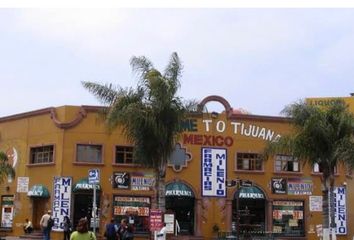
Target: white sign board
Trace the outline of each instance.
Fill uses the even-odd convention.
[[[64,216],[71,216],[70,212],[71,208],[71,198],[72,182],[72,178],[70,177],[54,177],[54,186],[53,191],[54,195],[53,198],[52,213],[52,217],[54,221],[54,225],[52,229],[54,231],[63,231],[61,224],[64,220]]]
[[[218,148],[202,148],[202,159],[201,164],[202,172],[201,170],[202,178],[201,176],[202,182],[202,196],[226,197],[226,170],[227,153],[226,149]]]
[[[29,192],[28,191],[29,185],[29,177],[18,177],[17,180],[17,192],[22,193],[20,192],[25,193]]]
[[[88,175],[89,184],[99,184],[100,180],[100,178],[99,169],[90,169]]]
[[[166,224],[166,233],[170,233],[173,234],[174,232],[174,226],[175,218],[174,214],[169,214],[165,213],[164,216],[164,221]]]
[[[310,196],[309,199],[309,210],[313,212],[322,212],[322,196]]]

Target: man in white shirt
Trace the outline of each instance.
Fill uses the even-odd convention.
[[[166,240],[166,231],[167,231],[166,227],[166,223],[164,223],[163,226],[157,234],[157,240]]]
[[[48,227],[48,221],[51,217],[51,210],[48,210],[47,213],[45,213],[42,217],[40,221],[40,225],[43,231],[44,239],[45,240],[50,240],[50,234],[51,228]]]

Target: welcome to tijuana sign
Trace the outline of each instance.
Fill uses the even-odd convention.
[[[270,129],[254,124],[248,124],[240,122],[234,121],[228,121],[208,119],[202,119],[202,127],[204,132],[208,133],[212,131],[218,133],[213,135],[203,134],[183,133],[183,144],[203,145],[208,146],[219,146],[217,147],[225,146],[230,147],[234,144],[234,140],[232,136],[224,136],[223,133],[231,131],[235,135],[239,135],[254,138],[262,139],[268,141],[275,141],[281,137],[281,135]],[[190,132],[197,132],[198,130],[197,119],[188,119],[182,122],[182,127],[185,131]]]

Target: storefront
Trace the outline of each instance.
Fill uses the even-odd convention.
[[[166,210],[168,214],[168,220],[177,220],[180,231],[176,234],[183,235],[183,239],[214,239],[220,231],[232,234],[238,229],[242,233],[250,233],[254,235],[262,235],[270,233],[280,238],[287,238],[301,240],[307,239],[312,240],[319,239],[316,230],[322,224],[321,185],[321,173],[289,156],[279,155],[267,160],[263,159],[262,152],[267,142],[275,140],[292,130],[288,119],[277,117],[252,115],[234,111],[226,100],[217,96],[209,96],[201,102],[200,110],[210,101],[216,101],[226,109],[220,113],[199,112],[190,114],[181,124],[183,130],[175,149],[169,160],[166,175]],[[82,216],[92,219],[94,213],[98,223],[97,233],[102,236],[104,227],[113,217],[118,223],[124,217],[134,226],[137,240],[146,239],[150,234],[150,223],[151,209],[157,209],[155,171],[132,163],[133,145],[122,135],[122,129],[118,128],[111,133],[107,133],[99,113],[102,108],[89,106],[77,107],[71,105],[58,108],[49,108],[0,119],[0,150],[12,149],[11,154],[18,156],[15,169],[17,174],[13,182],[6,183],[0,191],[2,210],[2,228],[10,229],[12,235],[22,235],[24,218],[30,218],[37,229],[40,218],[46,210],[51,209],[56,220],[52,235],[53,240],[62,239],[61,221],[67,214],[75,225]],[[93,185],[88,183],[88,172],[93,169],[99,170],[100,178],[96,193],[97,212],[93,213]],[[346,240],[347,222],[338,218],[338,239]],[[345,180],[343,166],[338,166],[338,175],[335,180],[335,186],[340,187]],[[227,186],[229,181],[243,180],[252,182],[252,186]],[[339,188],[338,196],[341,200],[341,209],[346,192]],[[171,221],[170,226],[177,226]]]
[[[190,187],[185,184],[181,182],[173,182],[166,185],[166,210],[169,212],[174,214],[180,228],[180,234],[185,235],[194,235],[195,217],[195,195],[193,191]]]
[[[46,206],[51,203],[50,202],[50,195],[49,191],[47,187],[41,184],[36,184],[31,187],[27,193],[27,196],[31,199],[32,205],[32,223],[35,230],[41,230],[40,221],[43,214],[46,210]]]
[[[93,207],[93,185],[88,183],[88,178],[81,178],[73,187],[72,192],[72,196],[67,198],[73,198],[73,222],[75,227],[78,222],[80,218],[86,217],[89,221],[91,229],[93,227],[93,223],[91,220],[94,216],[92,211]],[[96,218],[99,222],[100,211],[101,187],[98,183],[96,186],[96,201],[97,207]],[[66,215],[70,216],[70,213]]]
[[[259,188],[255,186],[251,187],[241,187],[235,194],[233,202],[232,215],[232,221],[233,231],[237,232],[237,216],[238,218],[237,211],[239,212],[239,232],[243,234],[250,232],[254,235],[264,235],[267,226],[266,219],[267,202],[265,193]],[[236,205],[239,204],[239,206]]]

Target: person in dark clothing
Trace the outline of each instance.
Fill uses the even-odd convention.
[[[133,240],[134,238],[133,230],[133,226],[132,224],[128,224],[126,230],[126,231],[123,237],[123,240]]]
[[[125,238],[125,232],[126,232],[128,227],[127,222],[127,220],[126,219],[122,219],[119,227],[117,233],[119,237],[120,240],[124,240]]]
[[[105,236],[107,240],[116,240],[117,233],[116,231],[116,227],[114,221],[114,219],[112,218],[109,224],[106,225]]]
[[[70,236],[72,229],[70,218],[68,216],[64,216],[63,225],[64,236],[64,240],[70,240]]]

